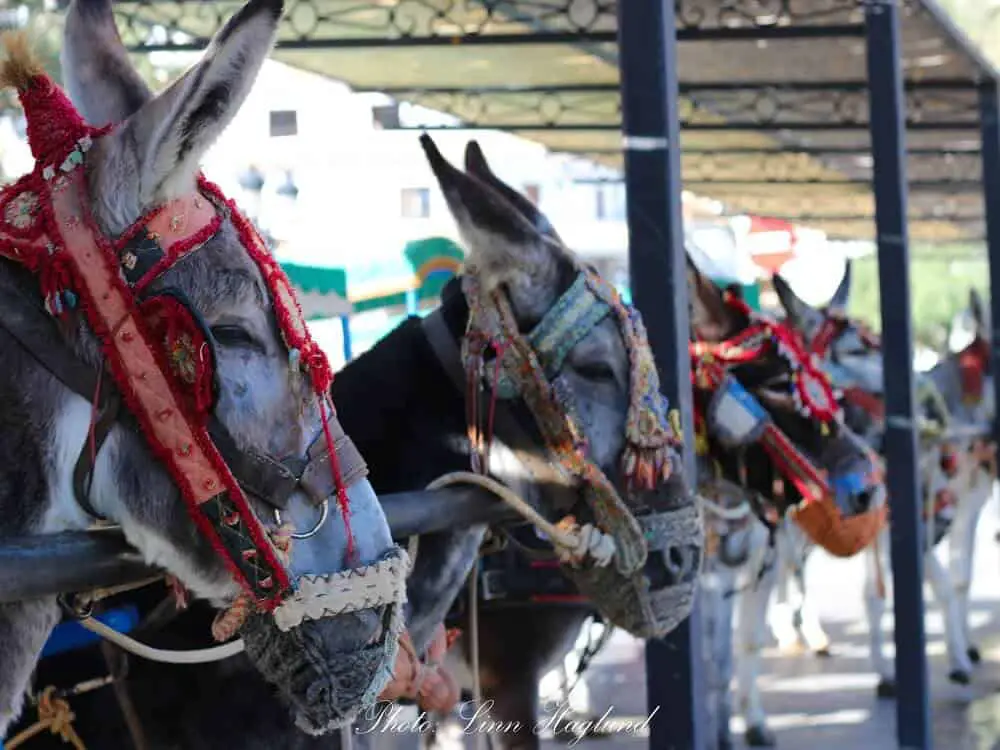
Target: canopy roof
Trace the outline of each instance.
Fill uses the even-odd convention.
[[[686,189],[721,200],[728,210],[788,218],[825,230],[832,238],[869,239],[874,233],[863,11],[860,0],[677,0],[678,52],[682,117],[683,176]],[[622,167],[616,0],[372,0],[289,0],[275,58],[346,82],[359,89],[385,91],[395,98],[457,115],[462,127],[510,130],[561,152],[576,153],[616,168]],[[907,92],[911,238],[926,241],[977,240],[984,235],[979,156],[979,96],[983,83],[993,83],[995,70],[932,0],[904,0],[902,34]],[[126,43],[138,50],[200,49],[216,27],[241,3],[162,0],[115,4]]]

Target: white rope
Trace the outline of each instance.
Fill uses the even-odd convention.
[[[717,517],[727,521],[737,521],[742,520],[748,516],[752,510],[750,504],[746,500],[742,500],[739,505],[732,508],[726,508],[716,503],[703,495],[696,495],[700,504],[707,510]]]
[[[472,572],[469,585],[471,602],[470,607],[470,621],[471,653],[473,684],[473,697],[476,712],[483,706],[483,700],[480,671],[479,635],[478,618],[478,558],[477,563]],[[488,750],[486,733],[476,732],[476,750]]]
[[[614,539],[588,524],[576,529],[568,530],[551,523],[537,512],[532,506],[503,484],[487,476],[469,472],[451,472],[436,479],[427,486],[428,490],[440,489],[455,484],[472,484],[488,490],[520,514],[548,537],[560,554],[560,558],[566,561],[580,560],[588,555],[594,558],[596,564],[601,567],[609,565],[615,554]]]
[[[200,664],[223,660],[244,651],[243,639],[239,639],[222,645],[204,649],[184,650],[170,650],[154,648],[141,643],[132,638],[117,631],[92,617],[87,617],[79,620],[80,625],[129,652],[141,658],[156,662],[172,664]]]

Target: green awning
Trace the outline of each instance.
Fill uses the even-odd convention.
[[[344,269],[307,266],[289,263],[281,263],[282,268],[288,277],[294,288],[304,315],[308,321],[352,314],[353,308],[347,296],[347,275]]]
[[[401,254],[411,273],[410,277],[387,293],[356,299],[353,305],[356,313],[385,308],[406,307],[408,294],[415,291],[417,304],[429,300],[436,303],[445,284],[457,274],[464,260],[464,251],[453,241],[445,237],[432,237],[408,242],[404,247]],[[389,268],[387,264],[381,263],[385,274],[391,278],[396,267]]]

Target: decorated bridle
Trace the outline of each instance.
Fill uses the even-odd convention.
[[[720,342],[692,341],[690,345],[692,386],[714,394],[706,409],[696,407],[696,419],[709,426],[723,445],[733,448],[757,442],[763,447],[779,472],[795,486],[808,504],[831,492],[830,487],[819,469],[797,449],[784,432],[774,424],[754,397],[730,373],[731,368],[760,361],[770,353],[779,354],[791,368],[791,391],[799,412],[817,421],[825,428],[843,416],[828,379],[802,347],[800,341],[790,328],[757,314],[735,295],[727,291],[724,296],[724,302],[751,320],[751,324],[731,338]]]
[[[922,423],[922,435],[924,439],[934,439],[938,453],[938,462],[943,475],[950,479],[957,475],[959,468],[959,455],[954,441],[948,438],[956,431],[949,428],[951,415],[943,397],[930,378],[919,378],[916,385],[918,402],[928,404],[936,417]],[[849,317],[838,308],[826,308],[820,311],[823,319],[810,344],[810,350],[820,359],[828,358],[835,372],[840,363],[834,343],[847,329],[852,329],[870,352],[881,352],[881,339],[862,322]],[[976,404],[982,400],[984,379],[990,364],[988,346],[982,338],[977,336],[969,346],[957,355],[963,400],[968,404]],[[849,386],[842,389],[845,401],[865,411],[877,422],[884,419],[885,406],[882,397],[856,386]],[[933,509],[927,512],[932,517],[945,507],[957,501],[953,493],[946,489],[933,492]],[[989,441],[974,441],[969,449],[970,453],[988,455]],[[995,458],[988,457],[982,461],[983,469],[996,473]],[[940,427],[933,427],[930,422],[939,421]]]
[[[575,280],[531,332],[521,333],[504,289],[484,290],[480,269],[468,263],[460,279],[469,314],[456,365],[465,392],[474,472],[489,473],[488,448],[493,439],[493,416],[510,415],[514,398],[525,404],[548,455],[547,468],[564,483],[577,483],[601,533],[614,539],[613,565],[565,564],[563,570],[583,595],[594,601],[610,621],[640,637],[659,637],[673,629],[689,610],[704,537],[699,510],[694,503],[677,509],[629,506],[604,471],[591,458],[562,371],[569,351],[603,321],[610,318],[620,331],[629,357],[629,401],[622,469],[628,494],[654,489],[671,478],[679,465],[676,449],[679,444],[638,311],[623,302],[617,290],[590,269],[578,264]],[[666,557],[673,546],[697,547],[696,559],[690,560],[691,579],[655,590],[643,570],[651,553]],[[451,358],[441,330],[441,308],[424,320],[428,336],[443,365]],[[480,414],[478,405],[485,394],[489,404],[486,415]]]
[[[0,255],[35,275],[44,301],[34,300],[36,316],[2,317],[0,325],[71,389],[95,403],[87,462],[81,454],[76,480],[91,471],[102,441],[119,417],[119,397],[158,460],[167,468],[201,534],[210,542],[248,598],[262,611],[271,611],[297,592],[268,532],[251,507],[248,493],[273,506],[277,519],[295,491],[305,491],[322,508],[319,526],[326,518],[327,497],[335,495],[350,535],[347,487],[367,472],[364,462],[335,419],[328,394],[333,374],[323,353],[310,336],[289,281],[253,226],[214,184],[199,176],[197,191],[149,211],[115,240],[103,235],[92,216],[84,167],[89,150],[114,127],[93,128],[86,124],[66,96],[27,55],[13,51],[2,72],[2,83],[17,88],[28,121],[28,136],[35,163],[34,170],[0,192]],[[243,246],[266,284],[292,369],[307,374],[322,414],[323,434],[309,449],[307,461],[282,460],[241,448],[214,413],[218,387],[212,335],[179,289],[152,290],[154,280],[212,238],[227,217],[233,224]],[[82,314],[99,340],[104,359],[98,369],[83,364],[45,317],[61,320]],[[96,517],[80,481],[74,486],[80,506]],[[118,393],[102,378],[107,367]],[[39,335],[52,340],[52,346],[40,345]]]
[[[841,517],[832,500],[833,493],[863,489],[869,477],[856,473],[830,478],[805,456],[772,420],[767,412],[730,372],[732,368],[760,361],[769,354],[776,354],[787,362],[791,371],[791,392],[800,414],[818,422],[825,431],[844,418],[831,382],[812,352],[805,347],[799,335],[787,326],[755,312],[737,295],[727,289],[722,301],[751,322],[735,336],[720,342],[692,341],[690,345],[692,387],[712,394],[705,408],[696,402],[696,423],[702,436],[709,432],[726,448],[739,449],[756,443],[763,449],[779,474],[795,487],[802,499],[793,511],[795,519],[811,538],[834,554],[848,556],[857,552],[872,532],[871,519],[864,514],[846,519]],[[871,465],[877,467],[881,463],[872,452]]]
[[[607,476],[588,456],[585,438],[573,413],[573,403],[562,380],[556,376],[572,348],[606,317],[613,315],[624,336],[630,359],[630,403],[626,426],[626,445],[622,469],[629,482],[638,488],[651,489],[672,474],[671,447],[679,444],[668,418],[668,404],[658,387],[658,377],[648,347],[642,348],[646,336],[638,312],[622,303],[616,290],[588,269],[581,270],[574,283],[527,336],[522,335],[505,293],[499,289],[484,295],[476,268],[467,268],[462,284],[470,310],[468,329],[463,342],[463,356],[469,379],[476,384],[485,371],[486,350],[492,350],[495,394],[501,399],[524,398],[553,457],[566,473],[585,484],[598,526],[617,540],[616,565],[625,575],[638,571],[644,563],[646,550],[640,526]]]

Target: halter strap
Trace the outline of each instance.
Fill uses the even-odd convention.
[[[569,288],[528,335],[527,339],[541,362],[548,377],[553,378],[562,368],[566,357],[579,342],[588,335],[606,317],[611,314],[611,307],[588,288],[586,276],[580,274]]]

